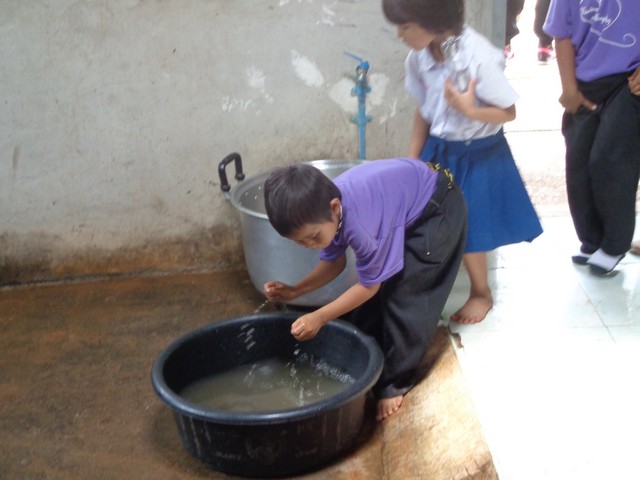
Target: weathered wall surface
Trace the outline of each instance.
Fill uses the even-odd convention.
[[[374,118],[366,127],[367,158],[382,158],[405,154],[415,105],[403,91],[403,63],[407,49],[396,37],[395,28],[384,20],[378,0],[32,0],[0,0],[0,258],[0,283],[147,270],[190,269],[232,266],[242,262],[237,211],[223,200],[216,171],[219,160],[234,150],[242,155],[248,177],[282,164],[304,160],[358,158],[358,127],[350,121],[357,109],[357,99],[351,95],[357,61],[343,54],[346,50],[370,62],[367,113]],[[477,0],[469,6],[470,20],[481,31],[494,0]]]

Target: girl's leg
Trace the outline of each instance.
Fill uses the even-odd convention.
[[[471,285],[469,298],[463,306],[450,317],[450,320],[462,324],[472,324],[477,323],[483,320],[493,305],[493,301],[491,292],[488,282],[488,273],[486,252],[478,252],[464,254],[463,261],[468,273]]]

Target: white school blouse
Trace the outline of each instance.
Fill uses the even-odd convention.
[[[444,98],[444,84],[446,79],[452,75],[451,62],[436,62],[427,48],[418,51],[410,50],[405,62],[405,90],[418,101],[420,113],[430,126],[430,135],[453,141],[478,139],[493,135],[500,131],[503,124],[493,124],[469,119],[450,106]],[[518,95],[509,83],[504,74],[505,61],[503,52],[490,43],[486,38],[468,26],[464,26],[461,36],[459,56],[461,64],[467,68],[471,77],[476,79],[476,100],[480,106],[492,105],[501,108],[507,108],[515,104]]]

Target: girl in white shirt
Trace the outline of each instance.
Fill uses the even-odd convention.
[[[409,155],[450,171],[462,189],[469,210],[469,222],[464,261],[471,283],[469,297],[465,304],[450,317],[452,321],[468,324],[482,321],[494,304],[488,280],[486,252],[503,245],[532,240],[542,233],[542,228],[516,166],[502,129],[504,123],[514,119],[517,95],[504,76],[504,54],[484,37],[464,24],[464,0],[383,0],[383,10],[387,19],[398,27],[398,35],[411,49],[405,63],[405,88],[418,102],[409,149]]]

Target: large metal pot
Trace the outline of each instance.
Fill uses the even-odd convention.
[[[360,430],[364,417],[366,394],[378,379],[382,369],[383,355],[375,341],[352,325],[340,320],[331,321],[310,341],[299,343],[290,335],[290,326],[298,314],[292,311],[245,316],[211,324],[189,333],[171,343],[155,360],[151,374],[152,384],[159,397],[172,409],[183,445],[191,454],[209,467],[235,475],[267,477],[291,475],[319,467],[336,458],[352,444]],[[242,365],[255,363],[265,359],[278,358],[288,361],[301,354],[307,354],[343,371],[354,379],[344,390],[310,404],[285,410],[271,411],[237,412],[214,409],[190,402],[181,396],[183,389],[194,381]]]
[[[270,224],[266,212],[262,188],[271,172],[267,172],[245,180],[240,155],[233,152],[220,162],[218,169],[222,190],[226,199],[241,213],[242,237],[244,254],[250,278],[255,287],[262,293],[264,282],[278,280],[288,284],[295,284],[315,266],[319,257],[319,251],[306,249],[279,235]],[[357,274],[355,268],[355,257],[352,250],[347,249],[347,267],[337,278],[322,288],[291,301],[291,305],[306,306],[320,306],[332,301],[357,282]],[[352,167],[363,162],[362,160],[314,160],[307,163],[319,169],[327,176],[332,179]],[[227,180],[226,167],[232,161],[235,165],[235,177],[240,183],[232,190]]]

